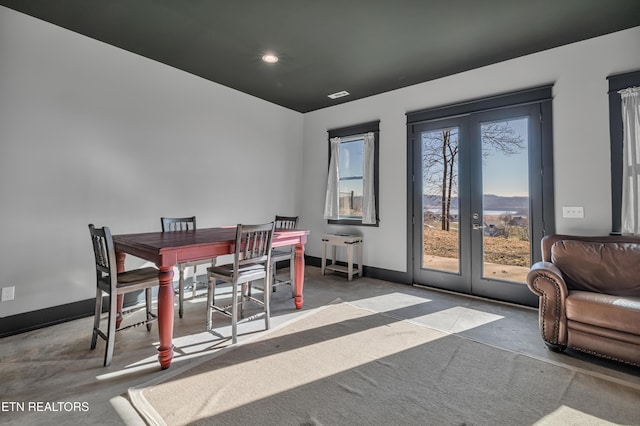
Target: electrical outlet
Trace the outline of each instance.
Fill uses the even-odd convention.
[[[563,217],[566,218],[580,218],[580,219],[584,218],[584,208],[581,206],[575,206],[571,207],[563,206]]]
[[[6,287],[2,288],[1,292],[0,301],[4,302],[5,301],[9,301],[14,300],[15,294],[15,286],[9,286],[11,287]]]

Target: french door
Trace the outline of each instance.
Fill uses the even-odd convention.
[[[537,297],[528,290],[525,279],[531,265],[540,258],[540,239],[552,226],[552,207],[552,188],[545,173],[551,171],[550,151],[542,140],[550,137],[550,130],[546,131],[542,118],[544,110],[542,103],[535,103],[475,111],[450,117],[432,119],[409,125],[412,195],[411,236],[413,281],[419,284],[532,306],[537,305]]]

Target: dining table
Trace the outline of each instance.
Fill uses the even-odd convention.
[[[117,258],[118,273],[125,271],[126,254],[154,263],[158,269],[159,287],[157,298],[159,343],[158,352],[158,360],[162,369],[169,368],[173,358],[174,294],[173,273],[174,267],[180,263],[204,259],[210,259],[235,253],[236,226],[224,226],[172,232],[151,232],[113,235],[113,239]],[[303,305],[304,263],[304,248],[310,231],[299,229],[274,229],[272,247],[292,246],[294,253],[294,279],[293,288],[295,309],[301,309]]]

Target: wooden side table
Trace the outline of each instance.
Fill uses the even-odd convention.
[[[358,274],[359,277],[362,277],[363,270],[362,263],[362,252],[363,240],[362,236],[342,234],[322,234],[323,250],[321,269],[322,275],[325,275],[325,270],[347,273],[348,280],[352,280],[353,275]],[[336,249],[339,246],[347,248],[347,266],[342,266],[337,264]],[[327,248],[328,244],[332,249],[332,257],[331,263],[327,265]],[[354,249],[356,249],[355,257],[357,257],[354,263]]]

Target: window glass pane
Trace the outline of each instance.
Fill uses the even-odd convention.
[[[362,217],[363,184],[363,179],[358,179],[340,180],[339,217]]]
[[[355,139],[353,140],[340,143],[340,158],[339,173],[340,177],[339,186],[340,193],[339,204],[339,217],[350,218],[362,218],[363,184],[363,155],[364,139]]]
[[[529,221],[529,181],[528,152],[529,140],[528,136],[529,117],[481,123],[483,210],[482,234],[483,238],[483,278],[497,279],[524,283],[530,267],[531,251]]]
[[[340,145],[340,162],[339,167],[340,179],[355,177],[363,177],[363,151],[364,139],[357,139],[357,140],[346,142],[342,142]]]
[[[460,244],[458,198],[458,143],[459,127],[451,127],[421,133],[422,143],[422,178],[423,224],[422,229],[423,255],[422,268],[441,270],[456,273],[460,273]]]

